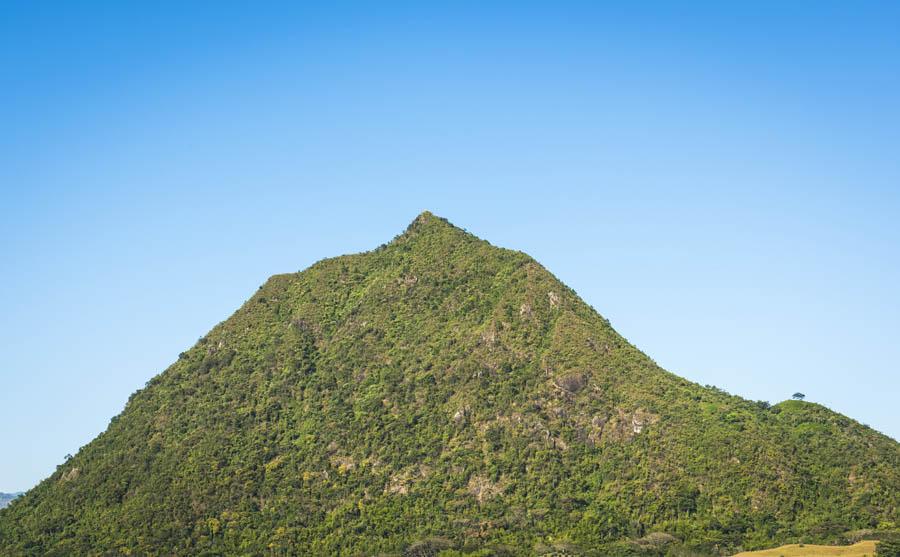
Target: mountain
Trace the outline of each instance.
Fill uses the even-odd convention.
[[[664,370],[623,338],[599,314],[528,255],[492,246],[430,213],[422,213],[398,238],[370,252],[324,260],[299,273],[272,276],[246,303],[133,396],[108,429],[0,515],[0,555],[235,555],[512,554],[659,555],[688,551],[713,554],[796,541],[829,542],[854,529],[891,530],[900,525],[900,444],[888,437],[817,404],[793,400],[770,406],[697,385]]]
[[[9,505],[9,503],[21,495],[21,493],[0,493],[0,509],[4,508]]]

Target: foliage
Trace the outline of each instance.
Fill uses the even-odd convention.
[[[900,557],[900,536],[891,536],[880,541],[876,547],[876,551],[877,557]]]
[[[817,404],[791,400],[771,407],[688,382],[663,370],[614,331],[610,324],[529,256],[492,246],[425,212],[397,239],[371,252],[320,261],[301,273],[273,276],[232,317],[217,326],[132,397],[108,429],[0,515],[0,555],[131,555],[364,555],[381,554],[502,555],[506,554],[687,555],[757,548],[788,541],[831,542],[847,531],[900,523],[900,448],[895,441]]]

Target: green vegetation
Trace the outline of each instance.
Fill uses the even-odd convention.
[[[529,256],[492,246],[425,212],[397,239],[371,252],[325,260],[300,273],[272,277],[243,306],[132,397],[107,430],[63,464],[50,477],[0,513],[0,555],[288,555],[530,555],[547,553],[597,555],[688,555],[762,548],[791,541],[830,543],[852,530],[888,531],[900,525],[900,444],[820,405],[793,399],[771,407],[691,383],[663,370],[614,331],[610,324]]]
[[[877,557],[900,557],[900,534],[887,537],[878,543],[877,550]]]

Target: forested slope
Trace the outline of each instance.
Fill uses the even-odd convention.
[[[299,273],[273,276],[239,309],[138,392],[104,432],[38,486],[0,512],[0,553],[7,555],[132,554],[136,555],[423,554],[466,552],[531,555],[560,549],[578,554],[661,554],[677,546],[712,553],[763,547],[796,540],[827,542],[854,528],[890,530],[900,525],[900,450],[898,442],[816,404],[791,400],[771,407],[686,381],[664,370],[615,332],[608,322],[526,254],[495,247],[425,212],[399,237],[372,252],[324,260]]]

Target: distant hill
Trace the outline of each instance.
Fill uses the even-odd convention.
[[[817,404],[793,400],[770,406],[696,384],[665,371],[616,332],[606,320],[528,255],[491,245],[426,212],[393,241],[370,252],[320,261],[303,272],[272,276],[235,314],[215,327],[128,401],[106,430],[0,516],[0,555],[128,555],[414,555],[507,554],[662,555],[676,550],[720,554],[793,542],[830,542],[851,529],[891,530],[900,525],[900,446],[895,440]]]
[[[13,500],[23,494],[21,493],[0,493],[0,509],[5,508]]]

